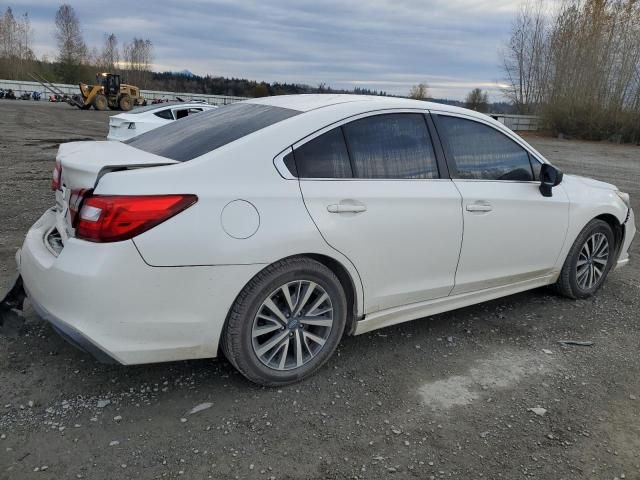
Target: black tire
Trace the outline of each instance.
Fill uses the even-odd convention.
[[[108,101],[105,95],[101,94],[97,94],[94,99],[93,104],[94,109],[101,111],[104,111],[108,109]]]
[[[280,386],[294,383],[303,380],[318,371],[334,353],[342,336],[346,324],[347,308],[346,295],[338,278],[329,268],[314,260],[304,257],[294,257],[276,262],[258,273],[244,288],[238,296],[228,315],[222,335],[222,349],[226,357],[239,372],[251,381],[264,386]],[[333,310],[333,324],[324,344],[314,356],[301,366],[286,370],[278,370],[265,365],[254,349],[252,329],[258,310],[263,307],[263,302],[283,285],[296,281],[311,281],[321,286],[329,296]]]
[[[594,219],[587,224],[577,237],[567,256],[559,277],[555,285],[555,289],[561,294],[569,298],[576,299],[583,299],[594,295],[604,282],[615,260],[615,255],[617,251],[615,243],[615,238],[612,230],[608,223],[602,220]],[[600,233],[604,235],[608,242],[608,257],[601,276],[590,288],[583,288],[578,281],[577,265],[581,251],[586,241],[596,233]]]

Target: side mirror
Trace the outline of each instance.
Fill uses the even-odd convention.
[[[541,183],[539,189],[543,196],[548,197],[552,197],[552,188],[556,186],[561,183],[563,177],[563,173],[558,169],[552,165],[548,164],[542,164],[540,174],[540,179]]]

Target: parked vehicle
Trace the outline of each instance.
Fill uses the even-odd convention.
[[[636,230],[629,195],[606,183],[561,172],[516,134],[487,116],[466,109],[407,99],[342,95],[300,95],[254,99],[211,110],[150,131],[126,142],[75,142],[60,145],[53,176],[56,204],[33,225],[16,257],[21,278],[6,302],[19,297],[22,281],[33,308],[65,337],[105,361],[134,364],[218,356],[219,348],[244,376],[263,385],[287,385],[313,374],[331,357],[343,335],[357,334],[546,285],[573,299],[590,298],[601,286],[610,270],[629,262],[628,250]]]
[[[5,94],[5,93],[4,89],[0,89],[0,99],[4,98]]]
[[[32,99],[35,101],[40,101],[41,99],[41,93],[36,91],[35,90],[32,94]]]
[[[7,89],[4,94],[4,98],[6,99],[10,99],[15,100],[16,98],[16,96],[13,90],[11,89]]]
[[[107,140],[114,140],[123,141],[190,115],[217,108],[216,106],[210,105],[200,102],[175,102],[173,103],[166,103],[161,106],[155,105],[150,105],[146,107],[137,108],[131,111],[109,117],[109,130]]]
[[[20,96],[20,99],[23,100],[30,100],[31,98],[31,92],[24,91]]]

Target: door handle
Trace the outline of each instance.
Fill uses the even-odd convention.
[[[367,209],[365,205],[359,204],[345,204],[341,203],[339,204],[332,204],[327,206],[328,212],[333,213],[358,213],[365,212]]]
[[[489,212],[493,210],[492,205],[487,202],[475,202],[477,203],[467,204],[465,209],[469,212]]]

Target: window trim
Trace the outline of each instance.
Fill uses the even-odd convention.
[[[519,137],[509,130],[505,130],[484,119],[456,112],[450,112],[432,109],[431,111],[434,124],[436,131],[442,131],[438,117],[442,116],[455,117],[479,123],[491,128],[504,135],[522,148],[528,155],[530,166],[534,180],[514,180],[480,179],[454,178],[455,172],[457,171],[456,164],[447,142],[443,140],[440,141],[445,156],[451,179],[456,181],[467,182],[499,182],[516,183],[539,184],[541,180],[535,180],[535,174],[532,163],[533,161],[537,161],[541,164],[548,163],[541,155],[526,144]],[[440,135],[438,132],[438,137],[440,140]]]
[[[280,175],[286,180],[311,181],[426,181],[449,181],[448,169],[443,151],[436,130],[431,128],[429,110],[416,108],[391,108],[373,110],[353,115],[336,121],[321,128],[298,140],[274,157],[274,165]],[[284,157],[290,152],[335,128],[341,128],[348,123],[368,117],[398,113],[421,114],[432,144],[438,172],[438,177],[429,179],[403,178],[334,178],[330,177],[324,178],[314,178],[296,177],[289,171],[284,163]],[[346,137],[345,141],[351,162],[351,154]]]

